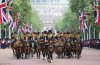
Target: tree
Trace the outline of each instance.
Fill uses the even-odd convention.
[[[22,26],[24,22],[31,23],[32,24],[34,29],[38,31],[40,31],[42,27],[42,24],[40,19],[36,11],[34,10],[36,9],[32,9],[30,2],[30,0],[14,0],[13,10],[12,14],[13,12],[13,17],[15,13],[18,12],[20,13],[20,20],[19,25]]]
[[[88,14],[89,12],[88,19],[88,26],[91,25],[91,31],[92,29],[91,34],[94,30],[95,27],[96,31],[96,35],[98,36],[98,32],[100,32],[100,26],[99,26],[95,23],[94,16],[93,8],[92,4],[97,0],[69,0],[70,4],[70,7],[73,13],[74,11],[77,15],[78,18],[78,14],[79,12],[77,11],[81,10],[81,12],[84,8],[87,12]],[[100,6],[100,1],[99,4]],[[92,34],[92,36],[93,36],[93,35]]]
[[[55,26],[58,31],[76,31],[74,32],[78,31],[78,24],[79,22],[77,20],[76,13],[72,12],[69,8],[68,11],[67,9],[63,16],[63,19],[61,16],[57,21],[57,22]]]

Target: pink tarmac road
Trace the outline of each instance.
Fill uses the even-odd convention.
[[[100,50],[92,49],[88,48],[84,48],[82,52],[82,55],[80,59],[73,58],[69,59],[64,58],[62,59],[58,59],[55,53],[54,55],[54,59],[52,63],[48,63],[47,60],[42,60],[42,56],[41,59],[37,59],[35,55],[32,59],[31,57],[28,59],[16,59],[16,57],[14,57],[11,49],[4,49],[6,50],[0,49],[0,65],[100,65]]]

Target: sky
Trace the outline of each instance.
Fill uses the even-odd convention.
[[[64,10],[66,10],[68,8],[68,0],[31,0],[32,3],[31,4],[33,8],[35,8],[38,12],[40,16],[42,14],[45,12],[46,15],[46,12],[47,12],[47,15],[52,15],[53,14],[57,16],[56,14],[58,14],[58,15],[60,14],[61,15],[64,13]],[[49,14],[48,11],[49,11]],[[53,13],[51,14],[51,13]],[[50,12],[51,11],[51,12]],[[58,12],[58,13],[57,12]],[[60,14],[61,13],[61,14]]]

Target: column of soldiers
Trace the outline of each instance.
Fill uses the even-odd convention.
[[[20,38],[21,40],[20,39],[21,45],[21,46],[20,45],[20,44],[17,44],[17,46],[20,46],[20,47],[24,44],[25,48],[26,46],[29,47],[30,47],[29,50],[34,49],[34,50],[33,52],[37,54],[37,58],[41,58],[40,56],[41,54],[43,55],[43,59],[44,61],[47,55],[49,60],[50,59],[53,60],[53,56],[52,58],[54,52],[58,55],[59,59],[61,57],[67,57],[68,55],[68,59],[69,58],[75,55],[75,56],[78,55],[78,59],[80,57],[82,49],[82,46],[80,38],[80,33],[66,32],[58,32],[57,34],[53,33],[52,33],[51,29],[49,32],[45,31],[41,33],[37,32],[35,32],[28,34],[30,33],[26,34],[23,34],[22,38]],[[14,40],[18,40],[16,37],[16,35],[15,33]],[[26,41],[28,43],[26,44],[25,44]],[[24,43],[23,42],[24,41],[25,41]],[[30,52],[32,52],[31,50]],[[77,52],[79,53],[76,53]]]

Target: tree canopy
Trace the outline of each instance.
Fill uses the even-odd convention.
[[[98,31],[100,27],[96,24],[94,24],[94,18],[93,7],[91,3],[92,3],[96,0],[67,0],[69,1],[69,5],[70,5],[69,9],[67,9],[63,16],[64,18],[59,21],[59,18],[57,21],[56,25],[55,25],[57,29],[58,31],[58,29],[62,30],[62,31],[67,29],[69,24],[70,28],[71,26],[74,32],[75,31],[78,31],[79,25],[79,10],[83,11],[81,10],[85,9],[88,14],[89,12],[88,19],[88,23],[93,25],[93,28],[95,26],[97,31]],[[72,27],[77,27],[75,28]],[[77,30],[75,29],[77,28]],[[61,26],[61,24],[62,24],[62,25]]]
[[[14,17],[15,12],[19,12],[20,14],[20,20],[19,24],[21,27],[24,22],[26,23],[28,23],[32,24],[32,25],[34,29],[34,30],[39,31],[41,30],[42,26],[41,20],[40,19],[36,11],[34,10],[36,9],[32,9],[30,2],[30,0],[12,0],[14,1],[13,8],[13,13],[12,11]]]
[[[75,12],[74,14],[69,8],[69,11],[66,11],[64,15],[63,14],[63,19],[61,16],[57,21],[57,22],[55,26],[58,31],[78,31],[78,27],[77,29],[78,24],[76,16]]]

